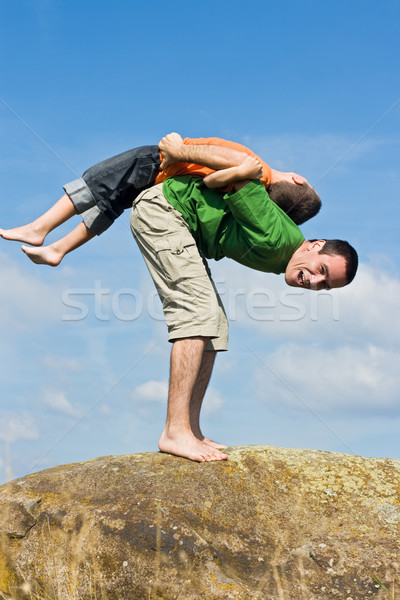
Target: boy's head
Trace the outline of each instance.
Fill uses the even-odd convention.
[[[267,190],[269,196],[292,220],[295,224],[299,225],[313,217],[319,212],[321,205],[321,201],[319,196],[314,189],[303,179],[301,184],[291,181],[283,179],[270,184]]]

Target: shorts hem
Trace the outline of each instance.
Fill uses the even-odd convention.
[[[88,209],[94,207],[96,204],[95,199],[92,193],[86,183],[81,177],[63,186],[64,190],[69,197],[73,204],[78,214],[82,213]]]
[[[205,351],[215,351],[219,352],[224,351],[228,351],[228,343],[217,339],[211,339],[208,343],[205,349]]]
[[[175,328],[174,331],[169,332],[168,341],[172,342],[178,339],[184,338],[197,337],[218,338],[219,333],[214,330],[216,329],[210,330],[205,330],[199,327],[198,329],[192,327],[189,329],[184,329],[180,330]]]
[[[85,211],[81,213],[81,217],[85,225],[90,231],[96,235],[100,235],[113,224],[113,221],[101,212],[97,206],[94,206]]]
[[[172,343],[179,339],[195,337],[206,337],[210,338],[205,349],[207,351],[228,351],[228,340],[218,338],[218,334],[214,335],[203,331],[194,331],[193,328],[189,331],[174,332],[169,334],[168,341]]]

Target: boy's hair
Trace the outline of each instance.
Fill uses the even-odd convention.
[[[295,224],[299,225],[313,217],[319,212],[321,205],[321,201],[319,196],[309,184],[305,183],[301,185],[294,184],[286,181],[280,181],[275,183],[270,184],[267,190],[269,196],[292,220]]]

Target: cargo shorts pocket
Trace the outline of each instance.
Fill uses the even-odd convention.
[[[189,239],[190,234],[185,236],[178,232],[170,234],[154,242],[154,248],[157,254],[159,266],[166,281],[177,285],[182,281],[193,278],[204,276],[208,277],[205,266],[194,239]]]

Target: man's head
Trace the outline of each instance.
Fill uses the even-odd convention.
[[[293,254],[285,270],[285,280],[288,285],[295,287],[301,287],[314,290],[329,289],[337,287],[342,287],[348,284],[354,279],[358,265],[358,256],[353,247],[345,241],[339,240],[309,240],[303,242],[299,248]]]
[[[299,225],[313,217],[319,212],[321,205],[321,201],[319,196],[313,187],[309,185],[305,178],[295,173],[288,173],[273,170],[272,175],[271,182],[267,190],[270,197],[292,220],[295,224]]]

